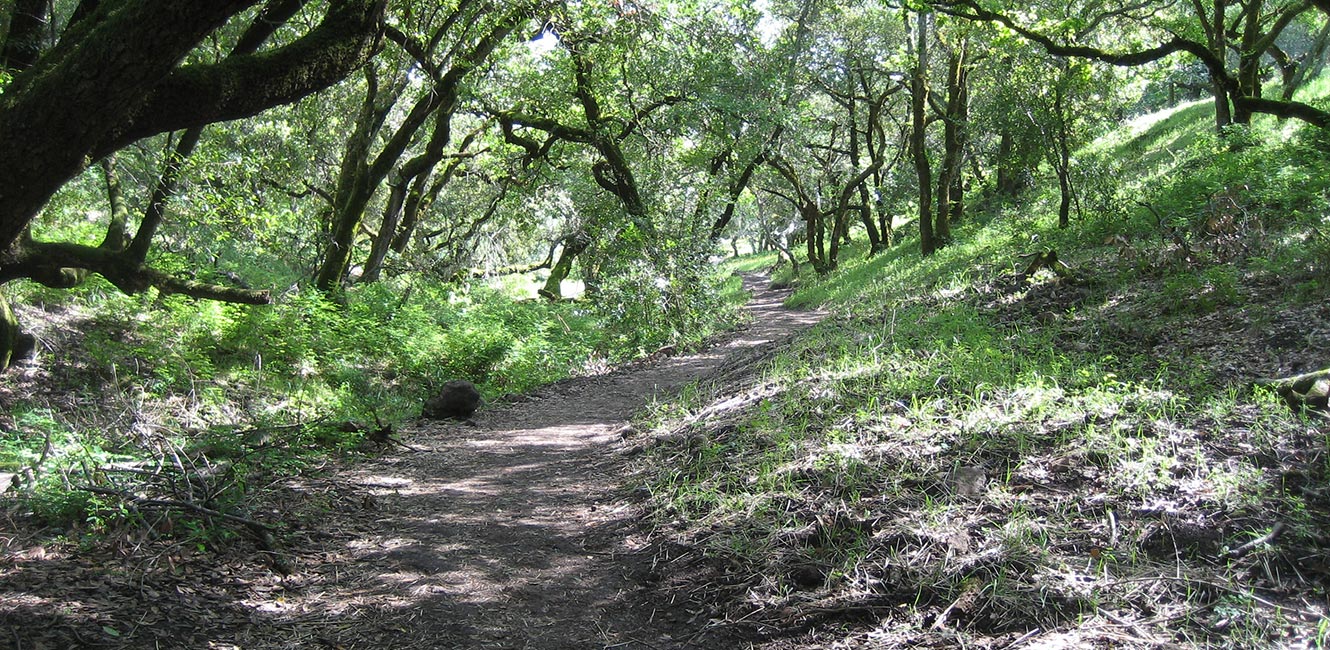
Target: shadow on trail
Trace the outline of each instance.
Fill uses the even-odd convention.
[[[820,319],[821,313],[787,311],[779,305],[785,294],[757,288],[764,279],[751,277],[753,323],[730,339],[702,352],[549,386],[532,400],[497,407],[480,415],[475,426],[427,423],[404,435],[424,452],[392,455],[351,467],[330,478],[303,480],[287,487],[320,504],[320,519],[289,522],[290,574],[282,577],[252,566],[181,575],[164,566],[129,568],[124,576],[89,576],[89,600],[76,602],[67,594],[47,594],[9,569],[0,579],[0,624],[11,624],[10,637],[23,648],[60,647],[30,626],[38,621],[78,630],[73,636],[81,647],[243,648],[538,648],[548,650],[595,648],[725,648],[738,644],[707,625],[707,609],[696,602],[664,602],[652,583],[656,549],[638,532],[638,513],[626,493],[619,427],[653,399],[670,399],[681,386],[706,375],[746,350],[783,339]]]

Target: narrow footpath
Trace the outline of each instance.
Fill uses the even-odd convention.
[[[654,400],[670,400],[682,386],[779,343],[821,319],[822,313],[786,310],[781,303],[788,293],[769,290],[766,276],[747,276],[752,324],[699,354],[664,358],[604,375],[559,382],[525,398],[483,409],[471,424],[423,422],[398,432],[417,452],[395,447],[379,458],[281,486],[299,508],[255,514],[256,518],[286,523],[275,572],[259,561],[207,562],[208,555],[152,554],[128,547],[119,571],[78,554],[46,555],[41,547],[18,553],[20,562],[0,576],[7,592],[25,595],[1,609],[0,644],[28,650],[59,647],[146,648],[397,650],[406,649],[666,649],[743,647],[721,626],[709,626],[709,612],[659,587],[659,549],[644,537],[627,470],[634,444],[621,439],[627,421]]]
[[[374,505],[363,534],[344,549],[342,567],[335,582],[318,589],[317,602],[358,623],[336,641],[348,647],[370,647],[363,643],[377,637],[385,648],[658,648],[717,647],[694,613],[667,603],[650,604],[652,555],[636,530],[623,486],[622,427],[652,400],[667,399],[685,384],[707,375],[738,353],[785,338],[819,320],[821,313],[791,311],[780,306],[787,293],[767,290],[767,277],[746,277],[753,323],[748,329],[699,354],[675,357],[603,376],[560,383],[527,400],[486,410],[474,420],[478,426],[429,424],[404,436],[425,453],[404,453],[360,466],[350,479],[367,489]]]

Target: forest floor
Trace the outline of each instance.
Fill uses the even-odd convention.
[[[627,421],[654,400],[667,399],[692,381],[722,371],[733,372],[824,317],[820,312],[787,310],[780,304],[786,293],[767,289],[766,277],[751,274],[744,283],[753,294],[750,326],[697,354],[656,359],[603,375],[566,381],[485,409],[467,424],[421,421],[399,432],[414,451],[398,447],[373,460],[340,467],[277,487],[288,496],[277,510],[253,516],[285,523],[287,530],[273,560],[251,551],[221,557],[178,546],[160,550],[126,541],[118,555],[13,536],[0,541],[0,645],[25,650],[48,648],[544,648],[734,648],[742,642],[709,622],[714,612],[708,598],[666,586],[687,571],[708,571],[702,562],[678,562],[679,554],[642,528],[641,495],[633,493],[628,468],[643,444],[623,441],[632,430]]]

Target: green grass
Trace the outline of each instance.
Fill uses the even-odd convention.
[[[31,285],[20,288],[16,304],[42,305],[59,320],[44,324],[38,312],[28,310],[29,323],[59,354],[44,354],[32,371],[45,378],[9,402],[9,413],[0,414],[0,472],[20,476],[19,494],[30,512],[46,524],[99,534],[120,525],[141,526],[103,497],[92,498],[81,486],[105,486],[131,479],[103,469],[108,462],[178,466],[172,454],[188,456],[188,466],[225,462],[226,471],[188,485],[210,485],[200,499],[248,510],[275,477],[306,473],[328,455],[376,449],[363,443],[367,431],[415,417],[433,390],[450,379],[473,380],[489,400],[642,357],[667,344],[689,349],[737,322],[745,296],[740,279],[706,267],[692,283],[604,283],[618,298],[597,303],[579,299],[555,303],[521,298],[525,284],[448,286],[404,278],[353,288],[335,299],[311,290],[282,294],[270,306],[244,307],[156,294],[125,296],[96,278],[74,292],[53,292]]]
[[[778,261],[778,253],[774,252],[757,253],[728,258],[720,265],[723,270],[733,273],[741,273],[761,271],[775,267]]]
[[[1205,647],[1253,647],[1312,642],[1316,630],[1268,603],[1299,609],[1328,597],[1307,560],[1327,552],[1315,522],[1330,517],[1330,504],[1303,486],[1330,483],[1324,420],[1294,413],[1251,383],[1280,367],[1271,355],[1326,360],[1291,346],[1272,351],[1258,343],[1271,332],[1296,332],[1313,352],[1329,344],[1316,316],[1327,298],[1328,158],[1317,134],[1261,118],[1236,146],[1213,135],[1209,105],[1194,104],[1137,122],[1092,144],[1079,158],[1112,174],[1093,188],[1105,209],[1080,215],[1067,231],[1055,228],[1054,188],[1038,187],[1021,203],[965,219],[952,246],[922,259],[912,238],[871,259],[851,245],[833,274],[800,273],[790,305],[828,307],[835,315],[759,368],[748,384],[702,385],[682,404],[651,421],[661,440],[642,467],[660,531],[726,561],[747,595],[731,615],[761,627],[828,616],[827,611],[872,612],[875,622],[848,636],[862,640],[886,628],[918,641],[941,626],[976,644],[1002,635],[1082,634],[1086,643],[1117,643],[1095,632],[1127,624],[1140,634]],[[1022,254],[1050,249],[1075,267],[1075,282],[1041,272],[1021,279]],[[1288,527],[1278,544],[1225,560],[1224,552],[1270,531],[1276,523]],[[699,420],[689,416],[722,403],[743,405]]]

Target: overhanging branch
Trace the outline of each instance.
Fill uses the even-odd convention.
[[[1188,53],[1205,65],[1210,75],[1230,93],[1235,106],[1259,113],[1296,118],[1322,128],[1330,128],[1330,113],[1303,103],[1244,96],[1236,79],[1228,73],[1225,61],[1201,43],[1174,35],[1172,39],[1155,47],[1132,52],[1112,52],[1098,48],[1060,43],[1045,35],[1016,23],[1011,17],[983,8],[974,0],[940,0],[931,4],[935,9],[946,14],[973,21],[999,23],[1026,39],[1039,45],[1050,54],[1067,57],[1084,58],[1124,67],[1144,65],[1178,52]],[[1322,11],[1330,11],[1330,6],[1323,0],[1312,3]],[[1279,25],[1286,24],[1292,18],[1286,16]]]
[[[46,286],[65,289],[80,285],[90,272],[101,275],[123,292],[130,295],[140,293],[150,288],[156,288],[165,293],[174,293],[196,298],[246,304],[267,304],[271,301],[270,292],[200,282],[171,275],[136,262],[125,252],[90,246],[59,242],[40,242],[26,239],[15,247],[17,251],[0,265],[0,284],[21,278],[28,278]]]

